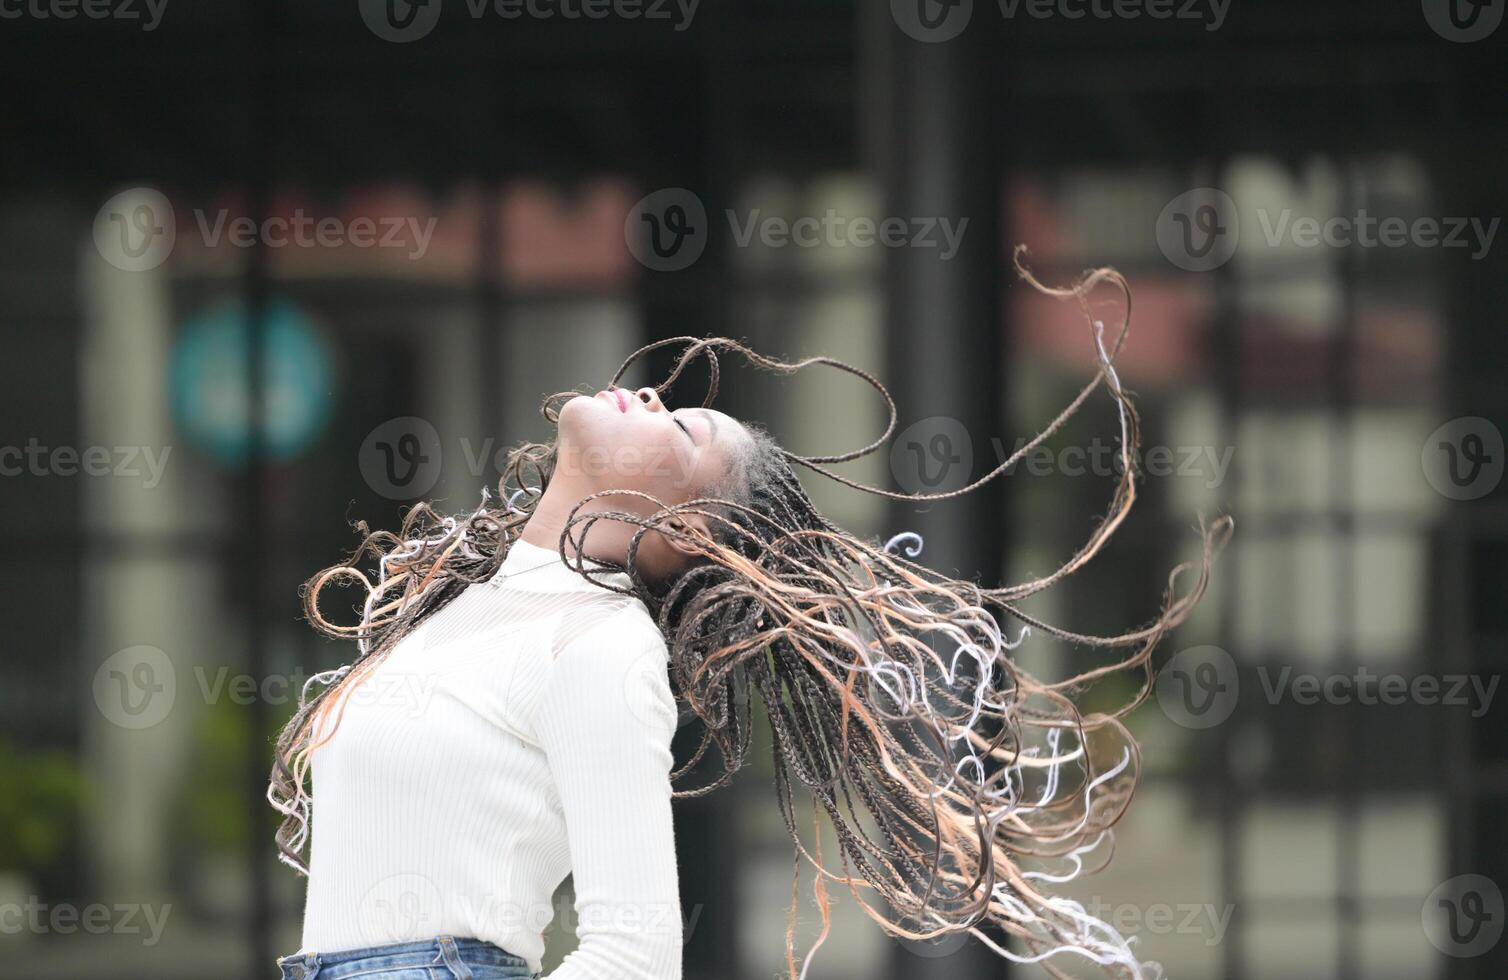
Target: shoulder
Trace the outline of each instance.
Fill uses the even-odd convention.
[[[617,717],[624,721],[673,732],[676,726],[677,709],[668,674],[669,651],[665,638],[642,602],[634,600],[585,631],[564,640],[554,659],[549,688],[552,698],[569,700],[579,709],[599,713],[603,723]]]
[[[656,654],[663,660],[668,659],[668,645],[655,620],[641,599],[629,597],[618,603],[603,615],[593,618],[585,629],[565,630],[561,639],[560,652],[562,656],[569,653],[585,654],[597,660],[627,658],[635,659],[645,653]]]
[[[662,659],[668,658],[668,644],[658,624],[641,600],[633,599],[619,614],[619,618],[622,623],[626,634],[637,644],[661,655]]]

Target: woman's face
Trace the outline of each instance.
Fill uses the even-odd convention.
[[[667,409],[651,386],[633,391],[619,388],[576,397],[566,402],[559,413],[556,468],[552,480],[564,475],[587,492],[612,489],[640,491],[668,505],[707,495],[708,488],[717,487],[728,472],[743,441],[751,438],[741,424],[723,412],[702,408]],[[646,502],[608,498],[607,502],[612,508],[648,513],[655,509]]]

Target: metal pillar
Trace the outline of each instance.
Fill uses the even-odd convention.
[[[1482,496],[1450,503],[1436,559],[1444,580],[1438,589],[1446,660],[1441,670],[1483,677],[1500,676],[1508,660],[1503,643],[1508,617],[1502,609],[1503,556],[1508,553],[1508,480],[1501,480]],[[1501,382],[1508,365],[1508,338],[1500,326],[1508,294],[1508,252],[1499,245],[1478,258],[1460,249],[1443,250],[1450,265],[1446,283],[1449,354],[1445,399],[1438,422],[1471,417],[1486,419],[1501,431],[1508,422],[1508,387]],[[1476,719],[1457,708],[1445,720],[1445,806],[1451,818],[1447,876],[1482,875],[1508,892],[1508,848],[1501,833],[1508,796],[1508,740],[1502,736],[1502,711],[1495,708]],[[1503,193],[1497,155],[1481,143],[1469,120],[1457,119],[1456,130],[1434,158],[1443,214],[1489,217],[1506,213],[1508,194]],[[1508,939],[1501,939],[1480,955],[1452,958],[1444,964],[1444,977],[1462,980],[1504,976],[1508,969]],[[1503,914],[1488,899],[1487,914]],[[1469,911],[1462,919],[1467,928],[1474,927]]]
[[[738,794],[747,780],[735,779],[731,785],[704,797],[676,801],[674,809],[685,947],[683,969],[686,980],[738,980],[740,969],[738,885],[744,861],[738,847]],[[642,193],[681,187],[697,197],[711,216],[731,198],[732,174],[726,160],[728,110],[722,105],[727,83],[715,56],[682,66],[700,77],[664,87],[664,117],[676,119],[677,144],[641,178]],[[731,309],[725,241],[702,226],[707,247],[688,267],[672,269],[639,269],[644,343],[674,336],[720,334]],[[667,377],[684,349],[678,346],[655,350],[632,367],[622,384],[657,384]],[[669,394],[671,407],[702,404],[707,376],[703,360],[683,374]],[[716,751],[674,788],[678,790],[702,785],[722,769]],[[693,753],[702,733],[698,724],[689,724],[678,733],[672,749],[678,762]],[[743,411],[736,384],[725,384],[715,407],[738,417]],[[714,51],[726,51],[731,44],[725,26],[712,43]],[[740,359],[722,359],[727,369]]]
[[[242,285],[247,314],[247,464],[235,492],[241,532],[235,548],[240,560],[230,574],[240,579],[239,593],[244,597],[244,630],[247,674],[260,680],[270,671],[268,623],[274,606],[268,593],[267,486],[269,471],[265,461],[266,323],[271,274],[266,245],[260,238],[247,253]],[[245,936],[252,977],[269,969],[280,951],[273,946],[272,870],[276,867],[265,830],[268,821],[265,794],[269,768],[268,751],[271,716],[265,699],[257,697],[246,707],[249,736],[245,764],[248,787],[247,810],[249,834],[247,856],[251,902]],[[277,11],[272,3],[256,7],[253,70],[248,123],[245,179],[250,190],[250,214],[260,225],[270,209],[278,142]]]
[[[981,9],[959,35],[947,40],[923,41],[902,30],[885,3],[865,6],[860,15],[861,129],[867,161],[884,186],[882,218],[967,220],[957,253],[948,257],[937,247],[896,246],[886,248],[884,281],[888,368],[884,377],[900,408],[898,451],[892,455],[897,485],[910,490],[953,489],[992,466],[991,440],[1006,432],[1000,289],[1004,270],[1000,236],[1002,169],[990,99],[999,39]],[[920,506],[899,501],[892,509],[890,531],[916,531],[925,541],[920,560],[945,573],[996,584],[1002,579],[1006,527],[1003,484],[995,482],[961,498]],[[914,980],[1004,977],[1007,963],[974,941],[925,948],[897,945],[891,960],[891,976]]]

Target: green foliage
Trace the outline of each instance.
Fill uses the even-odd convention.
[[[183,788],[187,798],[182,811],[187,822],[186,831],[196,850],[227,852],[243,849],[248,839],[248,810],[246,802],[246,763],[250,709],[229,698],[212,700],[197,714],[195,726],[193,777]]]
[[[49,870],[62,854],[72,849],[80,828],[80,814],[87,790],[80,768],[71,753],[59,750],[23,752],[5,740],[0,740],[0,869],[17,870],[36,875]]]

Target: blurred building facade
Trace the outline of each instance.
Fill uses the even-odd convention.
[[[1487,978],[1503,974],[1508,944],[1472,944],[1504,907],[1463,875],[1507,885],[1508,740],[1490,693],[1479,704],[1367,703],[1358,676],[1470,678],[1485,692],[1504,660],[1505,490],[1439,480],[1439,445],[1453,443],[1465,472],[1501,470],[1508,252],[1485,234],[1505,202],[1504,31],[1472,41],[1446,36],[1430,6],[1234,4],[1200,19],[1028,16],[979,2],[959,38],[920,37],[901,5],[734,3],[701,9],[684,29],[651,20],[509,20],[447,7],[428,34],[395,42],[362,18],[370,6],[214,3],[165,10],[159,26],[29,15],[7,23],[0,78],[15,96],[0,122],[0,304],[9,454],[4,515],[11,636],[0,685],[0,797],[0,908],[37,910],[43,925],[0,930],[0,978],[261,976],[298,942],[301,881],[275,862],[264,790],[271,743],[303,679],[349,657],[299,622],[298,584],[354,545],[350,520],[391,527],[412,499],[470,509],[509,445],[550,434],[537,409],[546,393],[607,381],[629,351],[657,338],[717,332],[784,356],[835,355],[876,373],[902,396],[899,446],[839,469],[868,484],[907,479],[904,451],[941,415],[962,420],[976,475],[1039,429],[1090,375],[1093,354],[1076,309],[1031,292],[1008,265],[1017,242],[1045,282],[1112,264],[1132,280],[1136,313],[1119,372],[1143,409],[1146,476],[1139,505],[1103,559],[1032,608],[1055,621],[1102,632],[1144,622],[1160,601],[1163,570],[1192,555],[1197,515],[1235,514],[1238,529],[1203,608],[1158,656],[1235,672],[1220,723],[1152,700],[1133,715],[1147,770],[1107,871],[1074,884],[1072,894],[1127,927],[1174,978]],[[823,511],[863,535],[924,529],[929,559],[1013,581],[1055,566],[1085,538],[1113,482],[1093,461],[1117,436],[1108,406],[1094,402],[1043,458],[958,507],[896,508],[815,477],[805,482]],[[678,805],[690,978],[754,978],[783,971],[791,858],[763,765],[720,794]],[[886,418],[860,385],[808,373],[782,380],[726,366],[720,409],[758,419],[796,452],[835,452],[871,442]],[[841,896],[811,978],[1041,975],[961,948],[890,942]],[[810,247],[742,228],[886,218],[971,218],[956,255],[824,238]],[[705,207],[706,251],[680,269],[630,248],[639,202],[677,188]],[[1476,245],[1367,246],[1323,231],[1362,216],[1478,221]],[[1192,207],[1229,253],[1212,259],[1166,238],[1169,207],[1202,187],[1222,190],[1239,214]],[[1061,674],[1085,652],[1034,639],[1021,655],[1041,675]],[[99,934],[51,915],[98,905],[111,909]],[[121,923],[124,905],[155,910],[161,934]],[[1309,701],[1286,687],[1301,675],[1338,693]],[[658,384],[669,365],[661,356],[622,383]],[[702,373],[677,384],[671,404],[700,401]],[[1320,227],[1318,243],[1283,229],[1307,217]],[[237,245],[241,220],[263,232]]]

